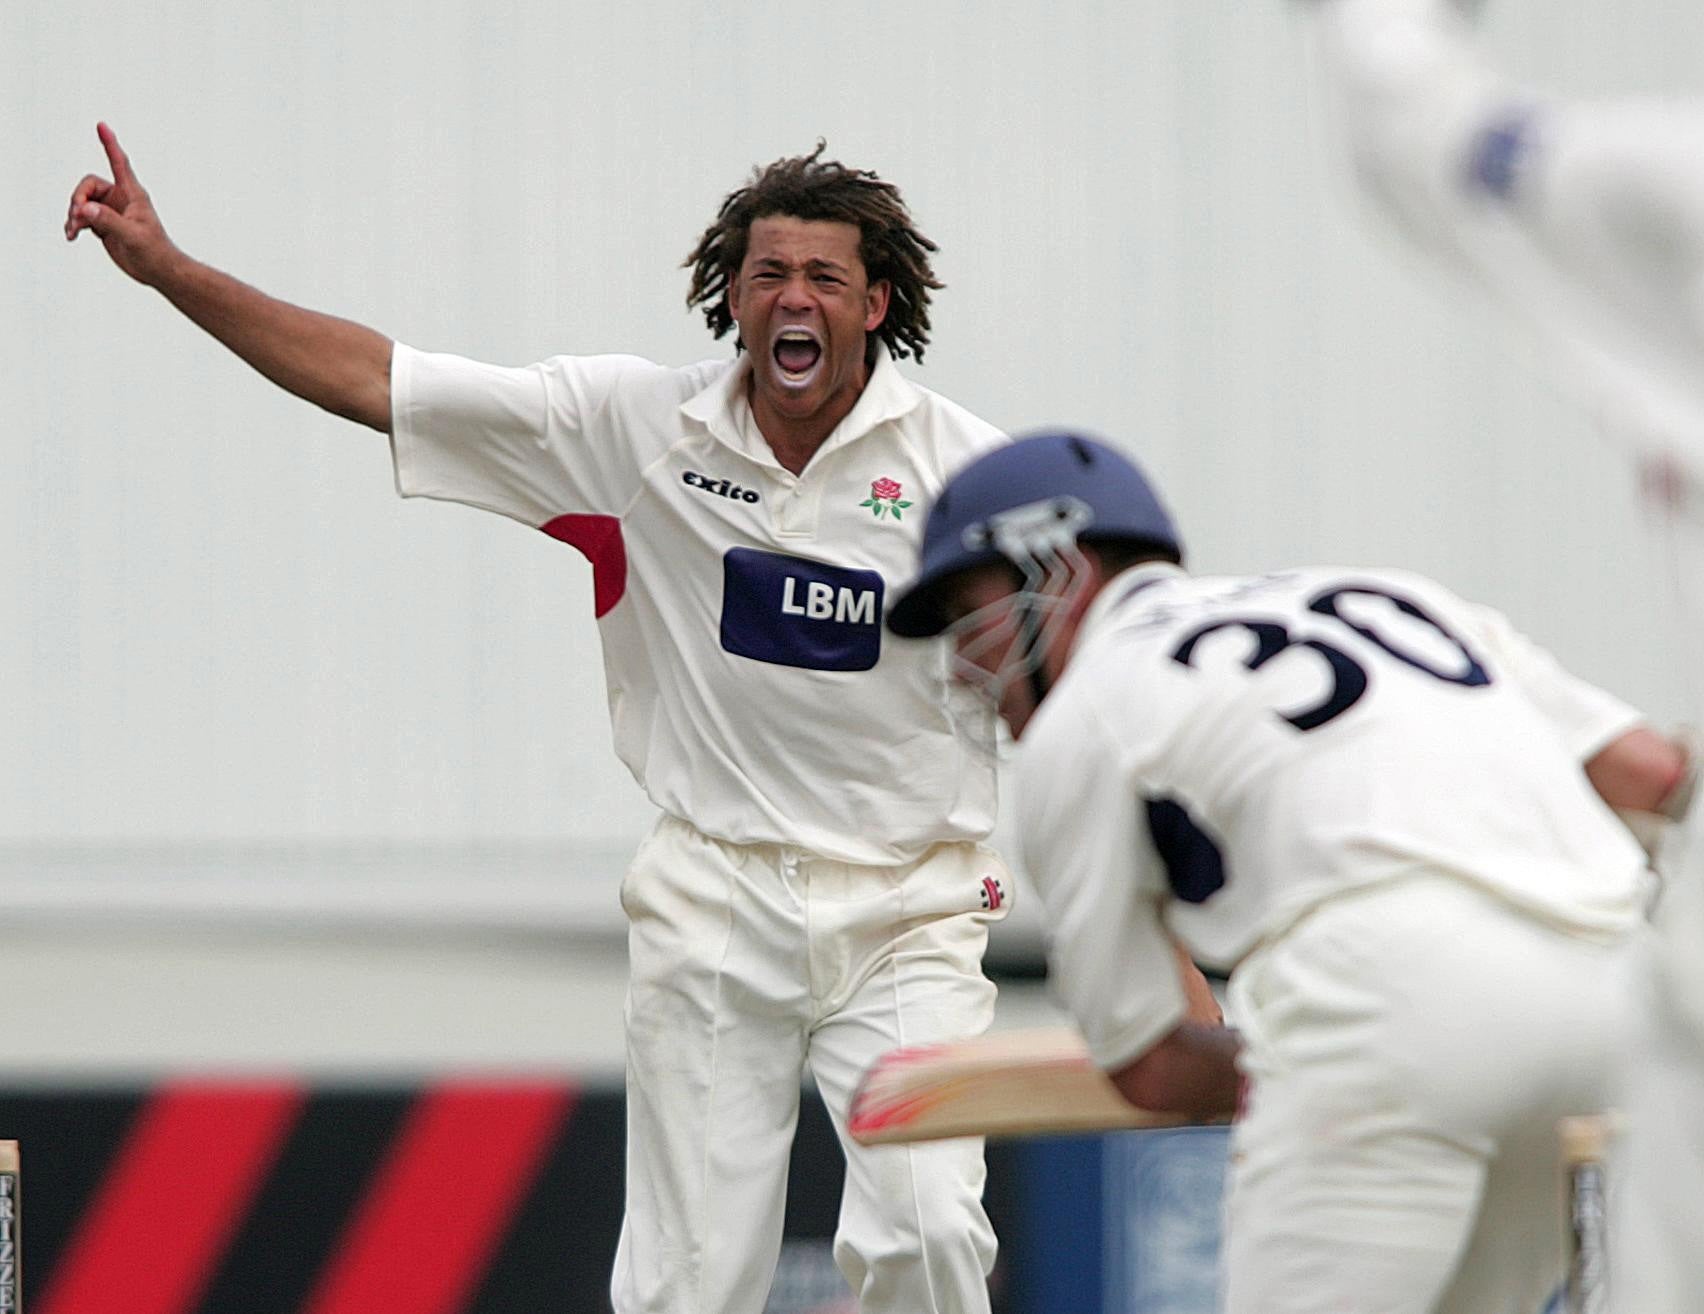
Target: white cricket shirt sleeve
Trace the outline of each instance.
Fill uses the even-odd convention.
[[[1583,764],[1619,736],[1642,724],[1644,719],[1637,710],[1616,697],[1566,671],[1551,654],[1519,633],[1505,616],[1489,607],[1477,606],[1470,609],[1491,658],[1517,684],[1560,735],[1570,755]]]
[[[406,497],[421,496],[457,502],[505,515],[535,527],[561,514],[618,515],[639,488],[642,456],[627,449],[603,422],[618,387],[635,377],[662,368],[632,356],[557,357],[525,367],[502,367],[447,354],[421,352],[399,343],[394,346],[391,368],[392,443],[398,493]]]
[[[1056,689],[1021,741],[1016,785],[1019,833],[1026,870],[1044,905],[1051,982],[1079,1026],[1098,1065],[1109,1071],[1126,1066],[1174,1029],[1186,1014],[1186,1001],[1161,913],[1167,887],[1149,835],[1145,805],[1100,719],[1065,685]]]

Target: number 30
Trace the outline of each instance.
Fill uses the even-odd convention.
[[[1310,611],[1333,620],[1397,661],[1438,680],[1466,687],[1489,686],[1491,675],[1463,641],[1417,603],[1377,587],[1366,585],[1340,585],[1317,594],[1307,603]],[[1205,636],[1227,629],[1242,629],[1255,637],[1257,647],[1243,662],[1250,671],[1257,670],[1291,649],[1307,649],[1327,663],[1332,679],[1331,691],[1317,705],[1296,714],[1277,713],[1302,733],[1320,728],[1349,710],[1368,690],[1368,673],[1359,660],[1331,642],[1310,637],[1293,637],[1284,623],[1263,619],[1230,618],[1203,625],[1189,634],[1171,653],[1172,660],[1192,667],[1196,647]],[[1461,670],[1443,669],[1364,623],[1341,614],[1340,600],[1354,596],[1378,598],[1390,602],[1399,612],[1430,627],[1462,656]]]

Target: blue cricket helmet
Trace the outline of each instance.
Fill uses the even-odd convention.
[[[1024,565],[1002,531],[1005,525],[1022,524],[1025,536],[1056,534],[1074,541],[1122,541],[1182,557],[1182,546],[1173,521],[1142,472],[1128,457],[1101,441],[1070,431],[1044,431],[1023,436],[974,460],[950,478],[929,511],[924,530],[919,571],[890,610],[886,626],[898,636],[914,638],[937,636],[948,624],[942,605],[949,581],[964,570],[1006,559]]]

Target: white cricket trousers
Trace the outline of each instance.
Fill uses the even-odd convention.
[[[790,1148],[807,1064],[836,1127],[848,1163],[833,1254],[865,1314],[982,1314],[990,1308],[986,1284],[996,1249],[981,1199],[985,1175],[981,1139],[863,1148],[846,1136],[846,1113],[856,1083],[871,1061],[890,1047],[979,1034],[992,1020],[995,991],[980,967],[990,922],[1004,916],[1013,883],[1000,859],[984,845],[944,844],[907,866],[854,866],[774,845],[732,845],[709,838],[678,819],[665,818],[641,847],[625,879],[621,898],[629,920],[626,1210],[611,1289],[616,1314],[761,1314],[770,1287],[782,1235]]]
[[[1229,1019],[1243,1029],[1252,1094],[1248,1114],[1234,1129],[1224,1252],[1226,1314],[1535,1314],[1562,1278],[1565,1234],[1558,1119],[1606,1108],[1628,1024],[1635,937],[1610,945],[1579,938],[1533,919],[1470,884],[1434,875],[1334,899],[1240,966],[1232,976]]]

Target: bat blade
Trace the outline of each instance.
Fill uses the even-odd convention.
[[[1070,1028],[1052,1027],[998,1032],[965,1041],[901,1048],[883,1055],[869,1068],[853,1097],[849,1122],[851,1136],[860,1143],[873,1145],[966,1136],[998,1137],[1073,1133],[1189,1125],[1190,1118],[1150,1112],[1130,1105],[1092,1058],[1082,1037]]]

